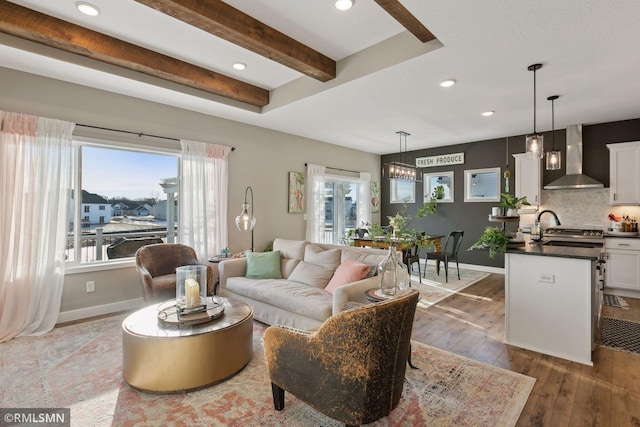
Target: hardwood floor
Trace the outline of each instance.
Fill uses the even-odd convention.
[[[537,426],[600,426],[605,427],[640,426],[640,355],[626,353],[598,347],[594,353],[594,366],[591,367],[504,344],[504,275],[493,274],[479,282],[427,309],[418,309],[412,337],[418,341],[489,364],[534,377],[537,381],[517,424],[522,427]],[[640,300],[625,298],[629,305],[629,310],[603,306],[603,316],[635,321],[640,321]]]

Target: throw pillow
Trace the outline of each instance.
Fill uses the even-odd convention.
[[[376,254],[361,252],[347,249],[343,251],[342,258],[343,262],[347,259],[351,259],[358,262],[362,263],[367,264],[371,267],[368,273],[367,277],[372,277],[377,275],[377,268],[380,262],[386,257],[386,253]]]
[[[299,282],[304,284],[322,289],[326,287],[329,281],[334,274],[334,270],[325,268],[319,265],[303,261],[300,261],[289,277],[288,280]]]
[[[246,260],[247,265],[246,276],[247,278],[258,279],[282,279],[280,257],[280,251],[273,251],[271,252],[255,253],[251,252],[247,253]]]
[[[283,278],[288,279],[291,274],[300,261],[299,259],[292,259],[282,258],[281,261],[281,271]]]
[[[364,279],[367,275],[371,268],[371,265],[360,263],[351,259],[346,259],[337,269],[335,273],[325,289],[325,290],[331,294],[338,288],[347,284]]]
[[[341,259],[341,249],[335,248],[326,250],[315,244],[310,244],[305,248],[304,261],[319,265],[325,268],[330,269],[333,271],[340,265]]]
[[[303,259],[304,255],[305,248],[308,242],[307,241],[280,239],[282,238],[276,238],[273,243],[273,250],[280,250],[282,258],[293,259]]]

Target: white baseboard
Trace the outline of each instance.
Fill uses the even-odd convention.
[[[604,293],[607,294],[625,297],[632,298],[640,298],[640,291],[623,289],[619,288],[615,288],[607,287],[605,285]]]
[[[98,316],[117,312],[139,308],[144,306],[144,302],[142,298],[135,299],[85,308],[63,312],[60,313],[57,322],[57,324]]]
[[[461,269],[473,270],[491,273],[501,274],[505,274],[505,270],[504,268],[479,265],[468,264],[460,263],[459,265]],[[435,269],[435,260],[429,260],[429,266],[433,265]],[[450,262],[449,267],[453,267],[455,270],[455,262]],[[424,262],[425,261],[421,260],[422,265],[424,266]]]

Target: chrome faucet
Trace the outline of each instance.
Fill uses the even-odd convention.
[[[545,213],[549,213],[552,214],[555,220],[557,226],[560,226],[561,224],[556,213],[551,210],[544,210],[540,212],[537,217],[537,222],[541,222],[540,221],[541,216]]]

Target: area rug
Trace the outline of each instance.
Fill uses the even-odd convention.
[[[290,394],[286,394],[284,411],[274,411],[261,341],[266,325],[254,321],[254,355],[250,363],[238,374],[225,382],[194,392],[169,395],[148,394],[134,390],[123,381],[121,369],[122,348],[121,323],[125,316],[114,317],[58,328],[41,337],[18,338],[0,345],[0,407],[9,408],[31,407],[70,408],[71,426],[287,426],[336,426],[340,424],[316,412]],[[415,370],[408,368],[401,402],[391,415],[370,425],[377,426],[511,426],[515,425],[536,379],[481,363],[418,343],[413,341],[413,363],[420,368]]]
[[[629,309],[629,306],[627,302],[621,297],[613,295],[604,294],[603,297],[603,305],[618,308]]]
[[[640,323],[610,318],[606,317],[601,317],[601,344],[606,347],[631,353],[636,353],[640,354]]]
[[[421,295],[421,299],[418,304],[418,308],[427,308],[459,292],[474,283],[488,276],[489,273],[471,270],[461,269],[459,280],[456,268],[450,268],[448,282],[445,281],[445,276],[444,269],[441,265],[440,275],[436,274],[434,265],[427,270],[426,278],[422,278],[422,284],[417,274],[417,270],[412,272],[411,282],[411,286],[419,291]]]

